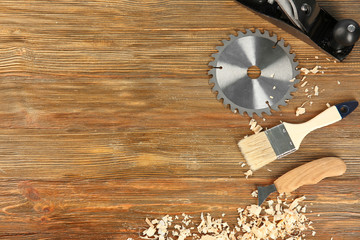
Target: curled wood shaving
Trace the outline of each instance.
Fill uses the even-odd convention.
[[[319,72],[319,68],[321,68],[321,66],[316,66],[311,70],[309,71],[314,74],[315,74]]]
[[[249,170],[243,174],[247,177],[245,178],[248,179],[248,177],[253,175],[253,171],[252,170]]]
[[[311,71],[306,68],[302,68],[300,69],[303,73],[304,72],[305,75],[309,74],[310,72]]]
[[[251,195],[253,197],[257,198],[258,196],[258,190],[256,190],[252,192]]]
[[[263,128],[259,125],[255,119],[251,119],[249,123],[250,127],[250,131],[251,130],[256,134],[260,132]]]
[[[206,216],[202,213],[200,217],[200,223],[196,225],[188,215],[183,214],[184,220],[191,220],[190,225],[195,227],[189,227],[181,223],[172,225],[173,219],[167,215],[159,220],[155,219],[152,221],[145,219],[150,229],[156,228],[156,232],[150,237],[146,234],[150,231],[145,230],[140,237],[144,239],[173,240],[197,239],[204,240],[259,240],[270,239],[303,240],[306,236],[304,232],[309,229],[313,230],[311,223],[303,213],[306,211],[306,207],[299,206],[305,197],[298,198],[288,204],[286,198],[284,201],[277,197],[276,202],[273,200],[266,201],[268,206],[261,207],[257,205],[251,205],[244,208],[239,208],[236,224],[232,227],[220,218],[213,218],[210,214],[206,214]],[[154,222],[155,222],[162,227],[154,226]],[[311,234],[317,234],[312,230]]]

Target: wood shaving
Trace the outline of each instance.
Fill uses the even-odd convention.
[[[303,91],[305,91],[305,93],[309,92],[309,89],[307,88]]]
[[[275,97],[271,96],[270,95],[270,99],[273,99]]]
[[[315,56],[315,59],[319,59],[319,57],[317,56]]]
[[[319,72],[319,70],[318,69],[322,67],[320,66],[316,66],[311,70],[309,71],[314,74],[315,74]]]
[[[245,167],[246,165],[246,163],[241,163],[241,167]]]
[[[306,110],[304,107],[298,107],[296,110],[296,116],[301,116],[299,115],[305,114]]]
[[[256,190],[252,192],[251,195],[252,197],[257,198],[258,196],[258,190]]]
[[[271,78],[274,78],[275,74],[274,72],[272,75],[271,73]]]
[[[314,88],[314,95],[317,96],[319,95],[319,88],[320,87],[316,86]]]
[[[328,103],[326,103],[326,106],[329,108],[332,106]]]
[[[267,169],[267,171],[272,172],[272,170],[271,169]]]
[[[293,82],[297,79],[295,78],[291,79],[290,78],[289,82]]]
[[[311,225],[312,223],[304,214],[303,209],[307,209],[299,204],[306,198],[304,197],[298,198],[288,204],[286,199],[283,201],[278,197],[276,201],[270,200],[262,207],[255,205],[250,205],[244,208],[238,208],[238,215],[233,228],[228,223],[223,221],[222,218],[215,219],[209,213],[205,214],[201,213],[199,224],[195,224],[190,217],[186,218],[187,214],[183,214],[184,219],[190,220],[189,227],[180,222],[175,224],[171,217],[168,215],[159,220],[155,219],[151,221],[148,219],[145,220],[148,225],[148,229],[143,232],[140,238],[144,239],[161,240],[189,240],[193,239],[208,240],[254,240],[275,239],[298,240],[304,240],[306,236],[305,231],[311,229],[311,235],[315,235],[316,233]],[[151,237],[147,234],[155,229]],[[151,222],[158,222],[156,226]]]
[[[273,86],[273,90],[277,89],[276,88],[276,86]]]
[[[308,82],[306,81],[300,85],[302,86],[300,87],[305,87],[306,86]]]
[[[306,68],[302,68],[300,69],[303,73],[304,72],[305,75],[309,74],[310,72],[311,71]]]
[[[251,130],[256,134],[260,132],[263,128],[259,125],[258,124],[256,120],[255,119],[251,119],[249,123],[250,127],[250,131]]]
[[[327,61],[332,61],[328,58],[326,58]]]
[[[337,84],[340,85],[342,83],[339,81],[337,81]]]
[[[253,175],[253,171],[252,170],[249,170],[243,174],[247,177],[245,178],[248,179],[248,177]]]
[[[307,77],[305,75],[301,80],[301,82],[305,80]]]

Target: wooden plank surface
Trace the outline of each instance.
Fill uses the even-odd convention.
[[[304,122],[326,108],[325,103],[335,104],[345,100],[360,99],[360,44],[356,46],[350,56],[342,63],[329,62],[326,55],[252,13],[231,0],[186,1],[148,0],[143,1],[115,0],[78,1],[74,0],[7,0],[0,2],[0,169],[1,239],[138,239],[138,234],[146,225],[143,219],[185,213],[196,216],[208,212],[218,217],[225,213],[224,220],[236,224],[236,208],[257,203],[250,195],[257,184],[268,184],[287,171],[309,161],[326,156],[337,156],[343,158],[349,168],[344,176],[325,180],[315,186],[305,186],[295,191],[294,196],[307,195],[306,204],[312,203],[308,216],[314,223],[317,235],[306,239],[360,239],[360,132],[359,128],[360,110],[356,111],[345,120],[310,134],[304,141],[299,151],[260,170],[247,180],[239,163],[244,161],[236,145],[237,141],[251,132],[248,127],[249,117],[234,114],[219,103],[210,89],[207,65],[221,40],[238,31],[255,27],[276,33],[290,44],[302,67],[322,66],[325,73],[308,77],[309,87],[320,86],[320,95],[311,99],[314,105],[306,107],[307,113],[295,118],[295,109],[308,99],[301,87],[288,105],[264,120],[256,118],[263,127],[272,127],[281,121]],[[338,19],[352,18],[360,22],[360,2],[356,0],[320,0],[320,4]]]

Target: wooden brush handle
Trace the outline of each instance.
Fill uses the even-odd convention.
[[[299,124],[283,123],[296,149],[299,149],[301,143],[305,136],[309,133],[314,130],[334,123],[340,120],[348,115],[356,109],[358,105],[358,101],[350,101],[335,105],[327,109],[319,114],[315,117],[305,123]]]
[[[292,170],[288,172],[276,180],[274,183],[279,193],[289,193],[304,185],[308,185],[315,184],[319,182],[323,179],[327,177],[339,176],[345,173],[346,169],[346,165],[340,158],[332,157],[326,157],[307,163]]]
[[[339,112],[335,106],[332,106],[308,121],[300,124],[296,124],[284,123],[284,125],[289,134],[290,137],[296,149],[299,149],[301,143],[307,134],[314,130],[331,124],[341,120],[342,118]]]

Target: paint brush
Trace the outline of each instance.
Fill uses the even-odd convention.
[[[271,185],[264,187],[258,186],[258,202],[259,206],[263,203],[266,198],[273,192],[277,191],[280,193],[289,193],[304,185],[308,185],[315,184],[319,182],[323,179],[329,177],[339,176],[344,174],[346,170],[346,166],[343,160],[339,158],[333,157],[326,157],[307,163],[296,168],[288,172],[280,177]]]
[[[334,123],[344,118],[357,108],[359,102],[355,101],[350,101],[335,105],[327,109],[312,119],[304,123],[299,124],[283,123],[265,131],[246,138],[239,141],[238,145],[251,170],[255,171],[256,170],[275,160],[292,153],[299,149],[301,143],[307,134],[314,130]]]

